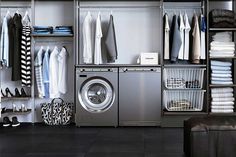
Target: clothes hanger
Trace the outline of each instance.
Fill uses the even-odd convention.
[[[6,18],[9,14],[10,16],[10,9],[8,8],[6,15]]]
[[[29,14],[27,9],[23,18],[23,21],[27,21],[30,22],[30,19]]]

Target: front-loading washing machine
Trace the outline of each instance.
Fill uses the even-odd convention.
[[[77,126],[118,126],[118,68],[85,68],[81,67],[76,69],[76,112],[75,121]]]

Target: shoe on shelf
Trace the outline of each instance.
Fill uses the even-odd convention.
[[[6,97],[6,96],[3,92],[1,88],[1,97]]]
[[[4,114],[6,112],[6,108],[4,106],[1,110],[1,114]]]
[[[27,95],[24,89],[25,88],[21,88],[21,97],[27,97]]]
[[[18,89],[19,88],[15,88],[15,97],[21,97],[21,95]]]
[[[10,88],[6,88],[5,90],[6,92],[6,97],[14,97],[14,96],[9,89]]]
[[[9,127],[11,124],[11,122],[9,118],[8,117],[4,117],[3,120],[3,127]]]
[[[20,125],[19,121],[18,121],[17,117],[13,116],[15,117],[12,117],[12,127],[16,127]]]

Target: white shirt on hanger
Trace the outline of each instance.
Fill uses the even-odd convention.
[[[99,11],[98,16],[96,22],[96,26],[95,41],[95,45],[94,60],[94,64],[102,64],[102,58],[101,43],[101,38],[103,37],[101,25],[101,15]]]
[[[92,17],[90,12],[88,12],[85,18],[83,25],[82,33],[83,37],[83,62],[87,64],[92,64],[93,62],[93,56],[92,39]]]
[[[184,27],[185,25],[184,30],[184,60],[189,60],[189,33],[191,29],[188,18],[188,16],[185,12],[184,17]]]
[[[184,48],[184,27],[185,29],[184,25],[183,18],[182,14],[179,15],[179,21],[180,19],[179,23],[180,21],[179,27],[181,39],[182,43],[180,48],[179,51],[178,55],[178,59],[183,60],[184,58],[184,50],[183,52]]]
[[[164,59],[166,59],[166,60],[170,59],[170,55],[169,44],[169,36],[170,34],[169,35],[170,31],[169,20],[167,12],[164,16],[164,21],[165,23],[164,34],[165,32],[164,37],[165,39],[164,43],[165,41],[164,46]]]
[[[59,68],[59,64],[58,60],[59,50],[57,46],[56,45],[52,52],[50,56],[49,63],[49,88],[50,98],[56,98],[60,97],[59,89],[58,88]]]
[[[67,65],[68,67],[67,63],[68,65],[67,60],[67,51],[65,47],[63,47],[58,56],[59,68],[59,70],[58,74],[59,74],[58,80],[59,78],[58,83],[58,88],[60,93],[65,94],[67,91]]]

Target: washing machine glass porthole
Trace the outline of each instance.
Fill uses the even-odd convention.
[[[111,107],[114,100],[115,95],[112,87],[110,83],[109,82],[102,79],[95,78],[97,79],[92,79],[84,83],[84,85],[82,86],[78,96],[81,104],[83,107],[85,109],[90,112],[97,113],[105,112],[107,110]]]

